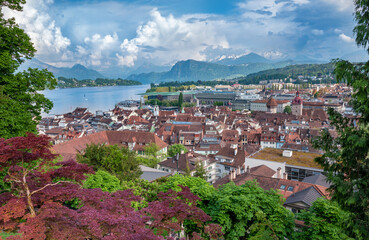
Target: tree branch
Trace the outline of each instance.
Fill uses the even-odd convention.
[[[31,192],[30,194],[33,195],[33,194],[38,192],[41,191],[47,187],[52,186],[54,186],[60,183],[72,183],[69,181],[58,181],[58,182],[51,184],[47,184],[41,188]]]

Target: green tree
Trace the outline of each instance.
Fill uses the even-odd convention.
[[[184,93],[180,92],[178,100],[178,107],[180,111],[182,109],[183,101],[183,94]]]
[[[127,180],[132,180],[139,177],[142,173],[139,166],[139,162],[136,158],[136,154],[127,148],[123,147],[119,147],[116,145],[92,144],[87,146],[85,150],[77,155],[77,161],[87,164],[92,167],[96,171],[101,170],[106,171],[110,173],[115,175],[120,181]]]
[[[222,231],[224,234],[225,239],[284,239],[292,234],[294,225],[294,219],[293,214],[282,206],[280,196],[277,192],[273,190],[265,191],[252,181],[248,181],[243,185],[237,186],[232,182],[224,185],[213,194],[205,212],[212,217],[212,221],[222,226]]]
[[[108,192],[114,192],[118,190],[120,190],[121,186],[120,185],[120,180],[115,176],[107,172],[102,170],[98,170],[95,174],[89,174],[87,178],[83,183],[83,187],[89,189],[99,188],[103,191]]]
[[[302,231],[296,231],[294,234],[294,238],[299,240],[322,239],[340,240],[347,239],[351,239],[345,234],[346,224],[346,220],[349,216],[349,214],[341,209],[340,208],[337,203],[320,198],[321,199],[316,200],[310,208],[309,211],[304,211],[297,214],[297,219],[304,221],[304,226],[300,230]]]
[[[156,168],[158,163],[160,162],[160,159],[158,159],[157,154],[160,149],[159,148],[155,143],[152,143],[148,146],[147,146],[144,148],[145,156],[138,156],[137,159],[141,165],[143,165],[149,167]]]
[[[121,184],[121,190],[132,189],[133,189],[133,191],[134,195],[139,196],[142,198],[140,202],[137,206],[138,207],[145,207],[149,204],[147,203],[150,202],[158,200],[158,196],[157,196],[160,191],[159,188],[160,184],[156,181],[152,182],[142,179],[133,179],[135,180],[126,181],[122,181]]]
[[[157,144],[153,143],[150,143],[148,147],[147,145],[144,149],[145,154],[148,156],[156,158],[157,156],[158,151],[160,150]]]
[[[179,144],[175,144],[168,147],[168,156],[173,157],[178,153],[181,154],[182,150],[183,152],[184,153],[188,152],[187,148],[183,145]]]
[[[199,204],[200,207],[204,210],[207,206],[213,195],[215,194],[216,190],[211,184],[207,182],[203,179],[195,177],[180,175],[182,174],[176,174],[172,176],[167,178],[166,178],[164,182],[159,185],[159,191],[165,192],[171,189],[178,192],[182,191],[180,186],[185,186],[190,188],[191,192],[201,198],[201,202]]]
[[[290,106],[286,106],[284,109],[284,113],[291,114],[292,112],[292,110]]]
[[[198,177],[203,179],[206,180],[207,180],[207,172],[205,167],[204,169],[204,165],[203,162],[196,162],[196,163],[195,167],[196,166],[195,170],[194,177]]]
[[[332,109],[328,110],[329,117],[331,125],[336,129],[339,137],[332,137],[328,131],[323,131],[321,137],[314,141],[314,146],[321,149],[326,152],[323,156],[316,159],[323,167],[328,174],[328,179],[331,183],[332,199],[338,203],[342,209],[351,213],[349,218],[347,218],[346,223],[353,233],[357,234],[355,237],[359,239],[369,239],[369,190],[368,186],[369,178],[369,100],[369,62],[356,64],[341,60],[335,60],[335,75],[338,82],[344,82],[353,88],[353,92],[351,102],[354,110],[357,114],[357,119],[348,119]],[[357,45],[365,47],[368,51],[369,34],[368,36],[369,24],[369,13],[368,2],[363,0],[355,0],[355,19],[357,24],[354,30]]]
[[[41,111],[48,112],[53,106],[52,102],[43,96],[39,91],[47,89],[52,89],[56,86],[57,82],[51,73],[46,70],[29,69],[26,71],[16,73],[16,71],[25,59],[31,59],[34,55],[36,51],[29,37],[15,22],[15,18],[5,19],[2,11],[4,6],[14,10],[21,11],[25,0],[18,0],[4,1],[0,1],[0,97],[0,137],[7,138],[18,136],[24,136],[26,132],[32,132],[36,133],[37,122],[41,119]]]

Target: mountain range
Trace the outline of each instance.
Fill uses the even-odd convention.
[[[20,70],[24,70],[29,67],[42,69],[46,68],[53,73],[57,77],[75,78],[79,80],[88,79],[92,79],[110,77],[141,81],[143,83],[174,81],[189,81],[221,79],[226,79],[243,76],[265,70],[279,68],[294,64],[309,63],[322,63],[324,62],[304,55],[296,56],[293,60],[287,59],[273,60],[267,59],[255,53],[250,53],[237,57],[226,57],[222,59],[210,62],[191,60],[179,61],[172,66],[160,66],[147,62],[136,68],[123,69],[117,66],[100,72],[93,69],[86,68],[83,65],[77,64],[70,68],[64,67],[56,67],[42,62],[34,58],[25,62],[21,65]],[[365,60],[362,52],[355,52],[341,57],[350,61],[360,61]]]
[[[224,65],[212,63],[198,61],[192,60],[178,61],[169,71],[161,72],[153,72],[149,73],[133,74],[127,77],[127,79],[139,81],[143,83],[149,83],[154,82],[154,83],[170,81],[193,81],[202,80],[204,81],[216,79],[237,77],[238,76],[247,75],[251,73],[257,72],[268,69],[274,68],[278,68],[286,66],[291,64],[291,61],[287,61],[275,63],[252,63],[240,65]]]
[[[55,77],[76,78],[74,79],[81,80],[88,79],[105,78],[102,74],[95,70],[91,69],[89,69],[80,64],[76,64],[72,67],[71,68],[63,67],[59,68],[42,62],[38,60],[34,58],[25,62],[20,66],[19,71],[22,71],[31,68],[47,69],[54,74]]]

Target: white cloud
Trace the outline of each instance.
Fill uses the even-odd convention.
[[[76,49],[78,54],[77,58],[81,59],[81,63],[88,65],[98,66],[102,67],[110,65],[114,63],[111,62],[119,48],[120,41],[118,35],[115,33],[111,35],[110,34],[103,36],[99,34],[95,34],[91,37],[85,37],[83,45],[84,46],[78,45]]]
[[[64,52],[72,42],[62,34],[60,27],[58,27],[48,13],[48,5],[52,3],[52,0],[28,0],[24,7],[22,12],[13,11],[8,9],[4,9],[5,17],[15,17],[16,21],[20,27],[24,29],[26,33],[30,36],[32,42],[37,50],[38,55],[49,55],[55,54],[59,57],[64,56],[65,59],[71,53]]]
[[[276,17],[279,13],[287,11],[292,11],[296,9],[296,7],[309,3],[309,0],[296,0],[288,1],[266,0],[261,1],[259,0],[248,0],[250,1],[243,2],[238,4],[239,8],[243,10],[244,12],[243,16],[247,18],[256,19],[260,19],[271,18]]]
[[[294,3],[298,5],[302,5],[307,4],[311,1],[307,0],[292,0],[293,2]]]
[[[325,2],[334,6],[337,10],[342,12],[344,11],[348,11],[352,12],[354,9],[354,5],[352,0],[322,0]]]
[[[268,51],[270,52],[265,52],[261,54],[263,56],[268,59],[279,59],[285,57],[285,54],[281,53],[283,52],[277,51]]]
[[[219,47],[226,48],[230,47],[224,35],[217,31],[217,26],[214,21],[204,19],[204,18],[199,19],[200,15],[189,15],[176,18],[172,15],[165,17],[156,9],[154,9],[150,12],[151,20],[137,28],[136,37],[130,40],[125,39],[121,45],[122,54],[117,55],[120,65],[133,66],[134,62],[138,56],[145,58],[153,59],[163,64],[172,63],[178,60],[189,59],[202,60],[206,60],[206,55],[202,53],[209,46],[214,48]]]
[[[324,31],[322,30],[317,29],[313,29],[312,32],[312,34],[317,35],[323,35],[324,33]]]
[[[354,39],[348,36],[343,33],[342,32],[339,36],[340,39],[346,42],[351,43],[355,41]]]

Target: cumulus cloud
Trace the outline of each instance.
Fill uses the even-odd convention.
[[[322,0],[325,2],[332,5],[338,10],[342,12],[345,11],[353,11],[354,7],[353,1],[349,0]]]
[[[270,52],[265,52],[261,54],[263,56],[268,59],[279,59],[285,57],[285,54],[281,53],[283,52],[277,51],[268,51]]]
[[[119,47],[120,42],[117,34],[115,33],[111,35],[110,34],[103,36],[99,34],[95,34],[91,37],[85,37],[83,46],[77,45],[77,51],[80,55],[79,57],[84,60],[85,64],[94,66],[107,65],[111,64],[110,60],[112,59],[116,52]]]
[[[342,32],[339,36],[340,39],[348,43],[351,43],[355,41],[354,39],[348,36],[343,33]]]
[[[262,1],[258,0],[248,0],[250,1],[243,2],[238,4],[239,7],[245,11],[243,15],[245,17],[253,19],[266,18],[271,18],[276,17],[279,13],[287,11],[292,11],[296,9],[296,7],[309,3],[309,1],[307,0],[296,0],[288,1],[266,0]]]
[[[192,15],[186,15],[176,18],[172,15],[165,17],[155,8],[150,12],[151,20],[137,28],[136,37],[131,39],[125,39],[120,46],[122,51],[121,54],[117,54],[120,65],[129,66],[133,66],[138,56],[154,59],[162,63],[169,63],[185,59],[206,60],[206,55],[202,52],[210,46],[214,48],[218,47],[227,48],[229,47],[228,41],[221,33],[217,32],[217,28],[215,22]]]
[[[324,31],[322,30],[317,29],[313,29],[312,32],[312,34],[317,35],[323,35],[324,33]]]
[[[55,54],[61,58],[67,58],[71,54],[66,51],[71,42],[67,37],[63,36],[61,29],[57,26],[55,22],[48,13],[48,5],[52,3],[52,0],[28,0],[24,7],[22,12],[13,11],[8,9],[4,9],[4,14],[7,18],[11,17],[15,17],[16,21],[20,27],[24,29],[26,33],[30,36],[32,42],[37,50],[37,55],[50,55]]]

